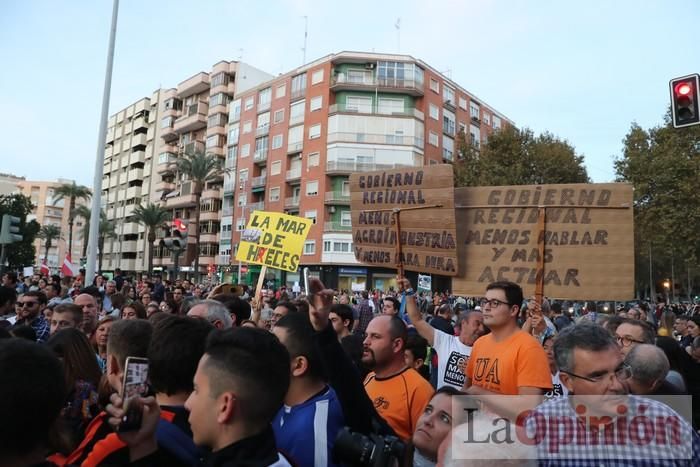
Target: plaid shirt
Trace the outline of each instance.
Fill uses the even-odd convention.
[[[364,334],[369,323],[373,318],[372,308],[370,307],[368,299],[362,299],[360,303],[357,306],[358,324],[354,332],[355,334],[362,335]]]
[[[28,323],[26,320],[18,320],[15,325],[27,325],[31,326],[34,330],[36,334],[37,342],[42,343],[48,340],[50,333],[50,323],[45,319],[44,315],[40,312],[35,319]]]
[[[552,466],[576,467],[681,466],[700,466],[700,437],[686,421],[669,407],[660,402],[635,396],[629,396],[628,402],[627,429],[617,430],[620,426],[617,421],[606,426],[614,430],[586,428],[584,422],[577,419],[569,398],[559,398],[542,404],[535,409],[533,415],[526,421],[527,433],[532,437],[536,431],[544,437],[537,445],[538,455],[538,465],[547,467]],[[635,421],[647,420],[652,423],[655,431],[651,442],[634,442],[629,438],[634,436],[632,426],[639,426]],[[668,417],[679,420],[680,431],[674,431],[668,424],[664,425],[666,434],[665,442],[658,442],[659,436],[663,439],[663,432],[658,430],[658,423]],[[543,420],[558,420],[554,436],[550,432],[552,425],[544,426]],[[569,443],[557,442],[557,440],[573,440]],[[596,435],[600,436],[599,443],[594,439]],[[560,423],[567,419],[574,423]],[[552,450],[552,444],[558,445],[556,449]],[[578,439],[585,440],[577,443]]]

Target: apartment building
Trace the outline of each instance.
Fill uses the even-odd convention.
[[[18,185],[19,182],[26,181],[26,177],[21,177],[9,174],[0,173],[0,195],[11,195],[19,190]]]
[[[240,235],[251,212],[258,210],[283,212],[312,219],[314,223],[304,247],[301,264],[307,266],[329,286],[350,289],[354,286],[385,289],[393,284],[396,270],[367,267],[356,262],[353,254],[350,211],[349,175],[353,172],[450,162],[454,157],[456,136],[461,130],[476,147],[483,143],[493,131],[512,123],[506,117],[424,62],[407,55],[342,52],[324,57],[245,91],[237,90],[229,108],[227,145],[219,150],[226,154],[226,165],[234,171],[224,179],[219,244],[207,243],[212,252],[218,248],[220,265],[224,266],[224,280],[237,281],[237,263],[226,266],[235,254]],[[268,271],[268,280],[289,285],[300,280],[298,273]],[[244,268],[243,282],[251,283],[260,269],[252,265]]]
[[[35,181],[22,179],[15,184],[17,191],[31,198],[34,208],[27,220],[36,220],[41,226],[48,225],[54,225],[59,227],[61,231],[61,239],[54,239],[51,247],[48,251],[47,262],[52,274],[57,273],[63,263],[68,246],[69,233],[68,215],[70,199],[55,200],[55,189],[64,184],[72,184],[74,180],[59,179],[55,182],[47,181]],[[82,236],[85,220],[77,217],[74,221],[72,251],[71,256],[73,263],[77,265],[82,254],[83,246],[86,241]],[[37,238],[34,243],[36,254],[34,265],[39,266],[44,258],[46,251],[46,241]],[[76,200],[76,206],[85,204],[89,205],[89,201],[81,200]]]
[[[142,98],[111,116],[108,123],[102,182],[101,206],[107,218],[114,224],[116,237],[105,239],[103,256],[102,271],[111,271],[118,267],[126,272],[138,272],[147,270],[146,230],[144,226],[137,223],[133,218],[134,209],[140,204],[146,204],[155,197],[156,189],[153,177],[157,159],[155,155],[158,148],[160,135],[159,118],[164,91],[159,89],[153,92],[151,96]]]
[[[184,154],[194,152],[204,152],[217,155],[223,161],[227,160],[229,107],[235,93],[245,92],[274,77],[243,62],[221,61],[214,65],[210,72],[200,72],[184,80],[175,88],[162,91],[158,125],[156,174],[155,195],[172,214],[172,218],[180,218],[189,222],[189,244],[187,250],[182,252],[179,261],[180,270],[186,272],[193,271],[195,255],[199,256],[200,273],[205,273],[219,264],[220,243],[227,244],[230,250],[231,230],[222,230],[222,216],[228,209],[223,200],[224,178],[210,181],[204,188],[200,201],[201,212],[199,225],[200,247],[198,252],[194,251],[196,201],[191,181],[177,171],[176,160]],[[154,255],[154,269],[168,271],[174,268],[174,258],[168,250],[157,246]],[[226,265],[230,258],[225,258]]]

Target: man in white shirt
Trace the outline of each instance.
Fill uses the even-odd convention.
[[[406,278],[398,281],[400,291],[406,291],[406,309],[412,324],[423,338],[434,348],[438,355],[438,371],[437,388],[448,385],[460,390],[463,386],[465,381],[464,369],[471,352],[472,344],[484,334],[483,316],[480,311],[472,311],[464,313],[460,318],[461,323],[459,336],[450,335],[433,327],[424,320],[417,306],[410,283]]]

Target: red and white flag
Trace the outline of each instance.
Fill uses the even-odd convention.
[[[75,272],[74,267],[71,261],[71,257],[69,252],[67,252],[63,264],[61,268],[61,272],[62,272],[64,277],[71,277],[75,275]]]
[[[50,274],[50,270],[47,264],[47,260],[48,259],[44,258],[41,263],[40,270],[40,274],[44,276],[48,276]]]

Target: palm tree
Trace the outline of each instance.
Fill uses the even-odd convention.
[[[48,263],[48,252],[52,245],[53,240],[57,240],[61,238],[61,231],[59,226],[49,224],[41,227],[37,235],[41,239],[45,240],[45,253],[44,257]]]
[[[109,238],[114,239],[119,237],[116,233],[116,227],[114,221],[107,220],[106,216],[102,210],[101,212],[98,232],[98,247],[99,251],[98,260],[98,269],[101,273],[102,269],[102,266],[104,250],[104,245],[105,239]]]
[[[79,217],[84,219],[83,227],[81,233],[81,237],[83,240],[82,253],[82,257],[87,257],[87,250],[89,235],[90,227],[91,209],[84,205],[80,205],[75,208],[74,213],[74,217],[77,218]]]
[[[77,185],[74,181],[70,184],[62,184],[54,190],[54,205],[63,199],[69,199],[69,208],[68,215],[69,231],[68,252],[72,254],[73,227],[75,215],[76,200],[81,199],[88,201],[92,194],[90,189],[81,185]]]
[[[196,280],[200,276],[199,266],[199,254],[200,238],[199,233],[200,211],[200,199],[206,183],[218,179],[230,170],[223,168],[222,160],[215,155],[201,152],[195,152],[193,153],[186,153],[177,160],[177,167],[179,172],[192,182],[192,192],[195,196],[195,254],[194,267]]]
[[[153,244],[156,239],[156,233],[157,229],[164,225],[170,218],[170,214],[168,211],[157,205],[149,202],[146,206],[140,205],[136,206],[133,214],[137,223],[144,225],[147,229],[148,253],[148,259],[147,270],[149,274],[152,272],[153,262]]]

